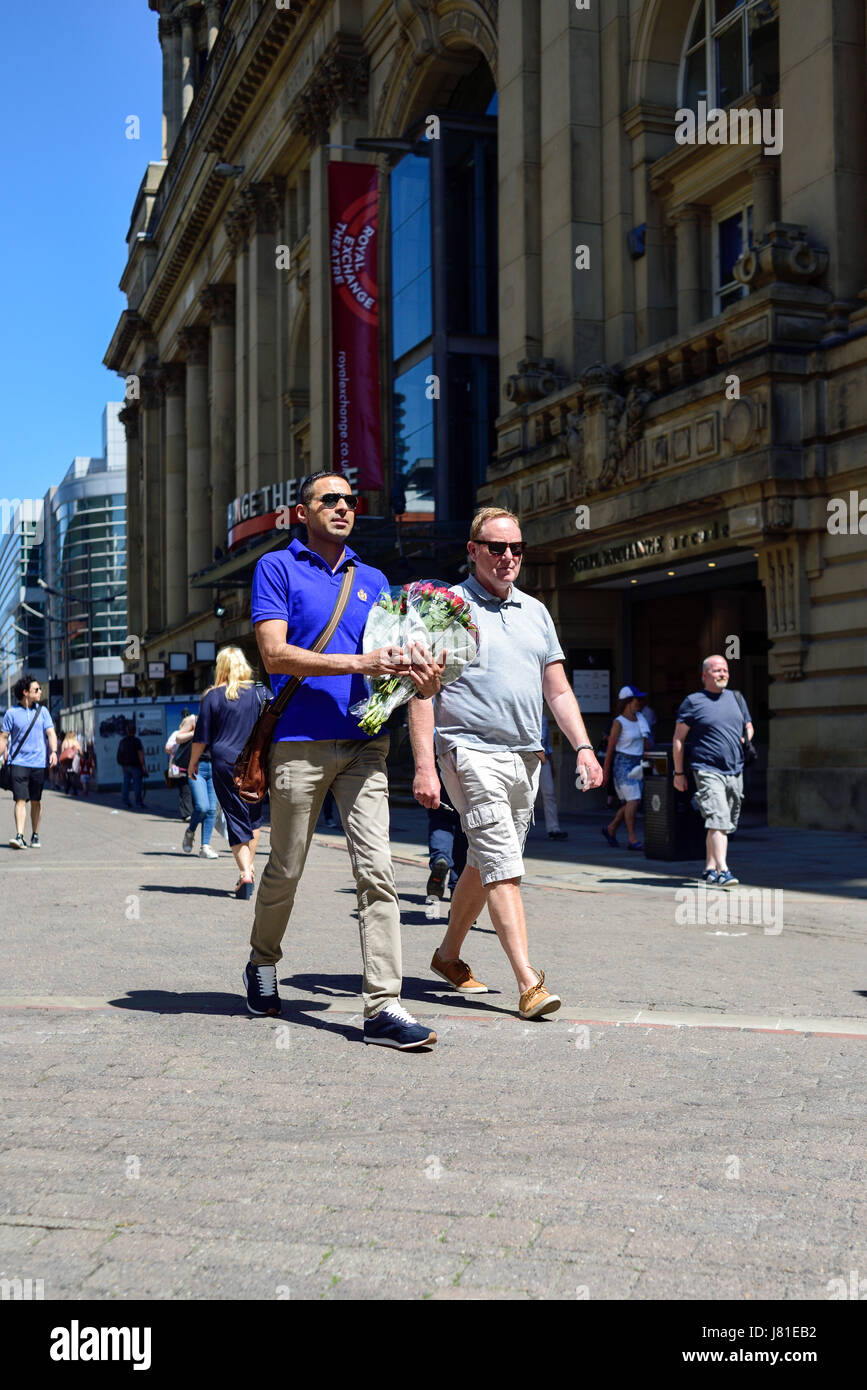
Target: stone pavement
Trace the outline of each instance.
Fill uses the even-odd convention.
[[[401,807],[393,815],[393,849],[404,912],[405,1002],[437,1027],[438,1047],[406,1055],[360,1045],[359,959],[352,881],[340,834],[317,835],[279,972],[285,1019],[249,1021],[240,988],[252,906],[226,895],[235,875],[227,850],[215,862],[183,857],[169,796],[151,795],[146,813],[118,813],[116,796],[75,803],[47,794],[42,851],[24,854],[2,847],[6,965],[0,1005],[3,1116],[0,1278],[43,1279],[46,1299],[393,1299],[829,1299],[829,1280],[867,1274],[863,1074],[867,1033],[863,837],[746,828],[730,856],[745,885],[783,891],[765,920],[702,920],[693,866],[657,864],[605,846],[595,817],[569,823],[570,840],[553,846],[537,826],[530,836],[526,892],[533,959],[565,1002],[558,1016],[529,1025],[517,1018],[512,977],[485,915],[468,940],[466,955],[492,991],[471,1001],[449,993],[426,968],[441,929],[424,915],[424,815]]]

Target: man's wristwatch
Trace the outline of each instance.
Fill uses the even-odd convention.
[[[673,774],[675,778],[676,777],[685,776],[685,771],[682,770],[680,771],[675,770]]]
[[[593,752],[593,745],[586,743],[579,745],[576,749],[576,754],[585,749]]]

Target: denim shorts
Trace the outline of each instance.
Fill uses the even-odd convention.
[[[613,781],[616,794],[622,801],[636,801],[641,799],[642,793],[643,778],[641,768],[642,756],[615,752],[613,762]],[[637,767],[639,776],[629,776]]]

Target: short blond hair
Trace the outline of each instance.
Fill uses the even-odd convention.
[[[471,523],[470,538],[471,542],[478,542],[480,534],[487,522],[500,518],[511,519],[520,528],[520,520],[514,513],[504,508],[493,506],[486,506],[477,511]]]
[[[226,699],[233,701],[239,699],[239,686],[253,682],[253,672],[242,650],[235,646],[228,646],[221,649],[217,654],[215,668],[215,682],[211,689],[226,685]]]

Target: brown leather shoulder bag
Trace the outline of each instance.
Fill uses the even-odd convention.
[[[268,790],[268,758],[276,727],[284,711],[305,678],[296,676],[287,681],[277,697],[266,701],[242,750],[234,763],[233,778],[239,797],[248,804],[257,805],[264,799]],[[334,634],[348,602],[354,574],[354,562],[350,561],[346,568],[336,603],[328,623],[309,650],[315,654],[324,651]]]

